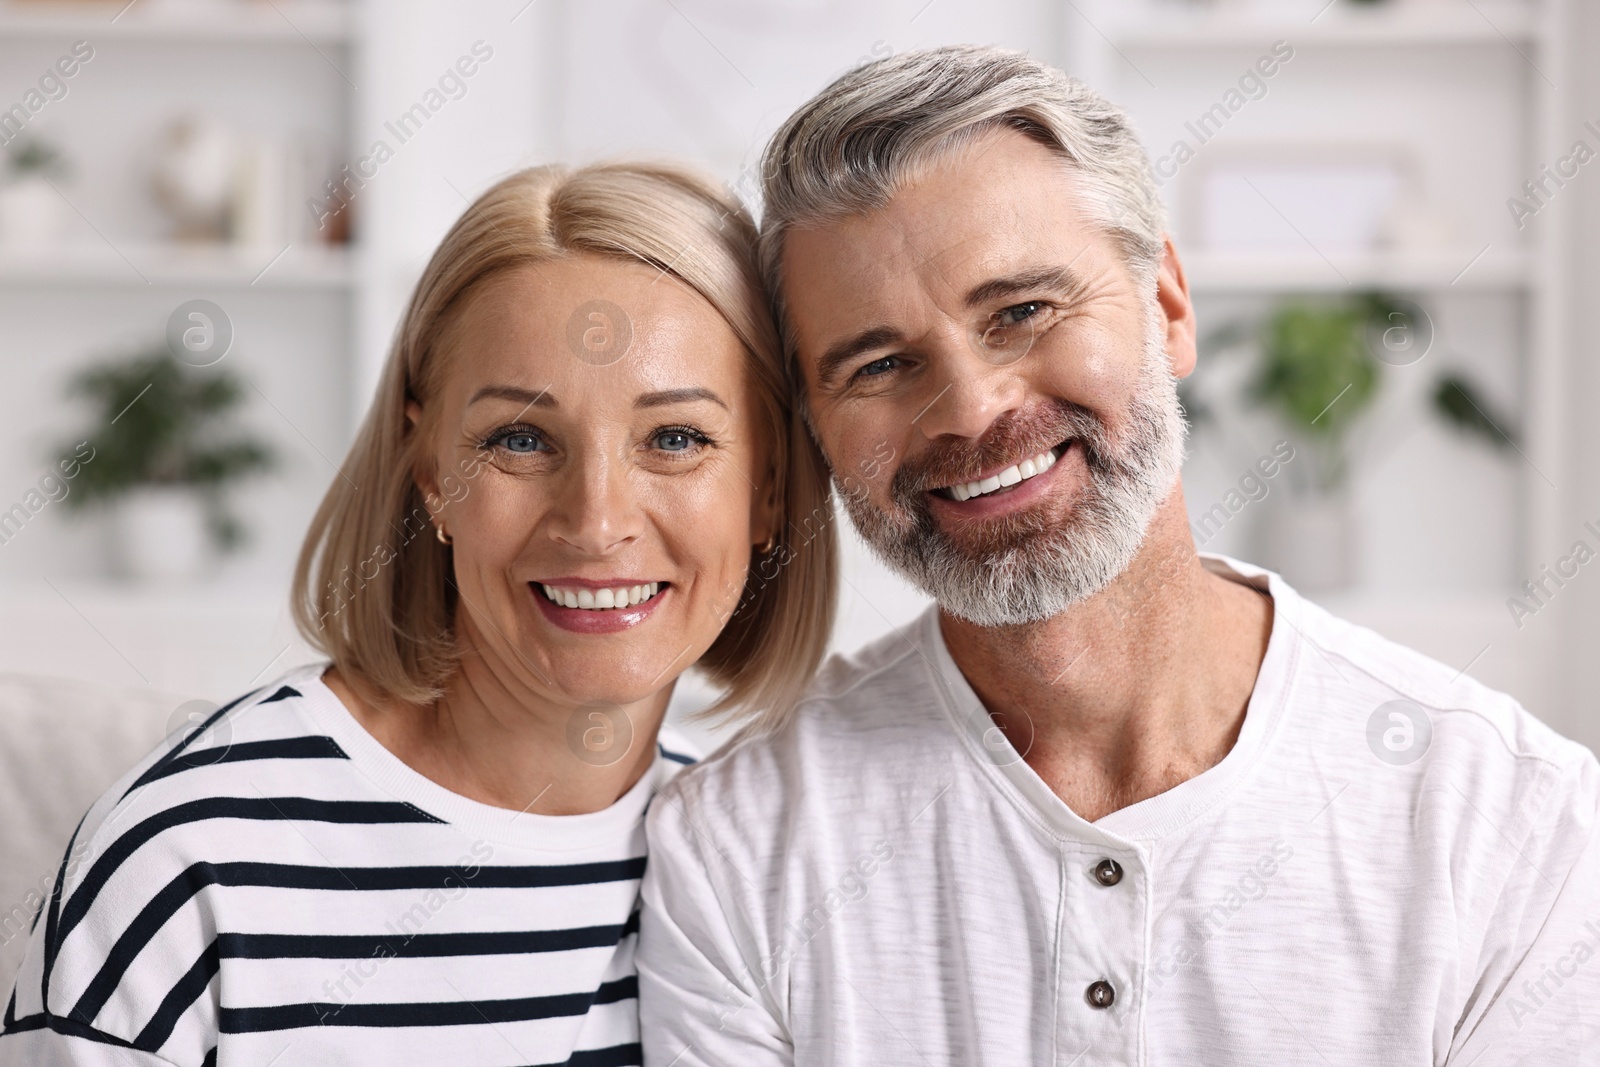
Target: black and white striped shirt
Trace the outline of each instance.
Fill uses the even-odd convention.
[[[321,680],[320,665],[301,669],[219,711],[178,744],[165,744],[101,798],[77,830],[33,933],[0,1033],[0,1065],[292,1065],[296,1064],[615,1065],[640,1063],[634,964],[638,887],[645,864],[643,814],[652,796],[688,758],[661,746],[654,767],[614,806],[585,816],[546,816],[497,809],[452,793],[409,768],[362,728]]]

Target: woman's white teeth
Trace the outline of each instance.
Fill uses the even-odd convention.
[[[638,604],[655,596],[659,592],[661,583],[653,582],[627,587],[597,589],[565,589],[541,583],[541,587],[546,597],[553,602],[566,607],[593,610],[624,608]]]
[[[996,474],[982,480],[950,486],[947,490],[956,501],[963,501],[993,492],[1003,487],[1009,487],[1048,471],[1058,460],[1054,451],[1048,451],[1037,456],[1031,457]]]

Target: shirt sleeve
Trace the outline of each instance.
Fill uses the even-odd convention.
[[[658,796],[648,817],[650,853],[642,888],[641,929],[637,957],[644,1056],[646,1067],[739,1064],[743,1067],[790,1067],[795,1054],[780,1012],[774,986],[784,981],[782,961],[774,959],[762,967],[747,910],[741,909],[720,867],[708,867],[698,834],[675,789]]]
[[[179,1067],[201,1067],[214,1061],[217,1041],[216,955],[211,922],[197,901],[169,921],[150,921],[161,897],[148,887],[175,884],[189,866],[189,858],[162,838],[148,844],[141,856],[148,885],[112,884],[112,874],[142,833],[139,821],[104,821],[110,804],[102,797],[69,843],[48,898],[42,901],[6,1009],[0,1037],[0,1067]]]
[[[6,1005],[4,1028],[0,1032],[0,1067],[177,1067],[173,1062],[151,1051],[135,1049],[131,1040],[57,1013],[42,995],[44,970],[52,900],[44,899],[30,935],[28,947]],[[63,860],[63,877],[73,851],[69,848],[69,860]],[[57,900],[54,917],[59,920],[60,906]]]
[[[1589,755],[1576,768],[1559,777],[1547,810],[1521,845],[1517,863],[1492,917],[1466,1013],[1457,1027],[1448,1065],[1500,1067],[1537,1063],[1543,1067],[1573,1067],[1600,1062],[1600,818],[1600,769]]]
[[[68,1034],[46,1027],[24,1030],[7,1030],[0,1038],[0,1067],[175,1067],[172,1062],[154,1054],[135,1050],[86,1028]]]

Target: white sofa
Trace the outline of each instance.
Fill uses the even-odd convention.
[[[119,689],[77,681],[0,672],[0,990],[0,999],[8,998],[39,900],[48,895],[73,828],[94,800],[163,739],[170,728],[202,706],[177,695],[146,689]]]

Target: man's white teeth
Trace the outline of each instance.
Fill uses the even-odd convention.
[[[1048,451],[1037,456],[1026,459],[994,475],[979,481],[950,486],[947,490],[956,501],[963,501],[993,492],[1003,487],[1010,487],[1047,471],[1058,461],[1054,451]]]
[[[661,582],[653,582],[627,587],[599,589],[565,589],[546,584],[541,584],[542,591],[549,600],[565,607],[592,610],[601,610],[630,607],[649,599],[659,593]]]

